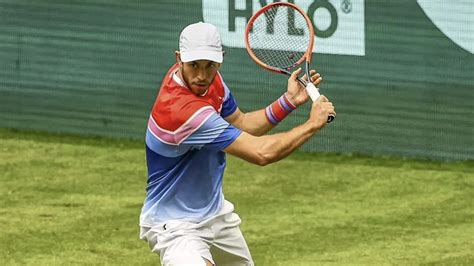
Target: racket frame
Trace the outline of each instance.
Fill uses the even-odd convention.
[[[309,67],[312,55],[313,48],[314,44],[314,29],[311,21],[304,11],[300,8],[294,4],[287,2],[275,2],[267,5],[258,10],[249,20],[246,27],[245,32],[245,42],[246,48],[250,56],[257,64],[266,69],[270,71],[282,74],[291,75],[291,71],[290,73],[289,70],[303,63],[303,61],[306,61],[306,73],[309,78]],[[249,34],[252,28],[253,28],[253,24],[258,17],[268,10],[277,6],[286,6],[291,8],[295,10],[301,14],[304,18],[307,24],[309,31],[309,44],[307,49],[301,58],[292,65],[289,66],[285,69],[272,66],[266,64],[259,59],[252,50],[249,45]],[[298,77],[298,80],[306,87],[306,82]]]
[[[289,70],[301,64],[305,61],[305,73],[308,80],[310,79],[310,64],[313,51],[315,34],[312,22],[303,10],[295,4],[287,2],[275,2],[267,5],[258,10],[248,21],[245,31],[245,45],[250,57],[260,66],[270,71],[291,76],[291,72]],[[261,61],[255,54],[249,44],[249,35],[255,21],[261,15],[268,10],[277,6],[286,6],[293,9],[301,14],[304,18],[306,22],[310,37],[308,47],[302,57],[292,65],[289,66],[285,69],[268,65]],[[296,79],[305,87],[308,94],[314,103],[320,96],[319,89],[311,82],[306,81],[299,77]],[[335,118],[333,114],[328,117],[328,123],[332,122]]]

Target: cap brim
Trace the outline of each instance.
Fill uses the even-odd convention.
[[[222,63],[223,61],[223,52],[215,51],[207,51],[201,50],[199,51],[194,51],[182,52],[180,53],[182,62],[189,62],[199,60],[208,60],[213,61],[218,63]]]

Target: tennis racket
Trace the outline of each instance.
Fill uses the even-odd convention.
[[[305,69],[306,77],[310,78],[310,65],[314,41],[314,32],[313,25],[306,13],[297,6],[291,3],[285,2],[274,2],[263,7],[254,14],[250,19],[246,27],[245,34],[245,40],[246,48],[251,58],[260,66],[270,71],[291,76],[291,70],[305,62]],[[297,76],[298,81],[305,87],[312,101],[316,101],[320,96],[319,89],[315,87],[312,82],[308,82]],[[328,116],[328,123],[332,122],[336,117],[332,114]]]

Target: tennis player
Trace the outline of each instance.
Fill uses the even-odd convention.
[[[221,39],[217,28],[211,24],[199,22],[188,26],[181,32],[175,65],[170,68],[163,80],[149,118],[146,136],[146,152],[148,172],[146,196],[140,217],[140,238],[148,242],[152,251],[160,254],[160,260],[163,265],[254,265],[252,258],[239,226],[241,221],[232,204],[223,197],[222,182],[226,161],[225,154],[229,153],[251,163],[263,166],[277,161],[289,155],[326,125],[328,114],[335,114],[334,105],[323,96],[313,103],[308,120],[289,131],[272,135],[264,135],[309,98],[305,90],[295,79],[302,69],[296,70],[288,80],[287,91],[267,108],[245,114],[239,109],[231,92],[219,72],[223,59]],[[320,75],[312,70],[312,82],[317,86],[321,81]]]

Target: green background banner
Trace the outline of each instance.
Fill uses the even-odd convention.
[[[46,1],[0,0],[0,127],[119,137],[143,138],[149,113],[162,77],[174,60],[180,31],[188,24],[203,20],[209,1],[123,1],[101,0],[71,1]],[[303,150],[343,153],[383,154],[447,160],[474,160],[474,55],[468,48],[460,46],[438,27],[416,1],[334,0],[326,1],[334,7],[340,17],[340,27],[344,26],[344,8],[349,1],[354,11],[363,8],[363,35],[354,36],[364,45],[351,55],[351,38],[340,38],[344,41],[329,43],[330,38],[337,38],[338,27],[333,36],[315,42],[328,51],[315,52],[313,65],[325,78],[320,90],[336,104],[338,115],[336,120],[303,146]],[[283,93],[286,87],[286,77],[268,73],[253,63],[243,48],[226,45],[222,73],[243,111],[251,111],[265,107]],[[457,35],[473,44],[474,38],[472,30],[473,4],[468,1],[456,2],[465,5],[464,13],[451,15]],[[309,105],[299,109],[280,125],[274,132],[288,129],[307,120]],[[229,16],[225,10],[215,10],[215,16]],[[248,1],[235,1],[237,7],[245,5]],[[348,52],[337,53],[335,45]],[[317,1],[305,1],[307,5]]]

